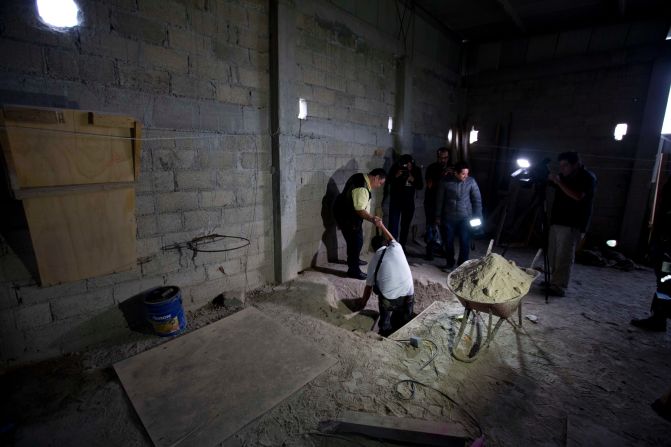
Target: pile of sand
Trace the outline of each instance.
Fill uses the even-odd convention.
[[[454,271],[450,280],[450,286],[455,293],[463,297],[469,297],[474,301],[490,303],[501,303],[528,292],[534,277],[524,271],[498,254],[491,253],[482,258]]]

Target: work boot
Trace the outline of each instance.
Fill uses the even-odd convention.
[[[358,262],[360,266],[364,266],[368,264],[368,262],[364,260],[359,259]]]
[[[634,326],[648,331],[655,332],[666,332],[666,319],[655,317],[654,315],[648,318],[642,319],[632,319],[630,324]]]
[[[347,273],[347,277],[361,280],[365,280],[367,278],[367,274],[360,271],[348,271]]]

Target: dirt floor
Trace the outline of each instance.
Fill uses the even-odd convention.
[[[463,308],[445,286],[447,274],[439,269],[441,259],[429,263],[411,254],[421,252],[421,246],[408,249],[416,285],[416,313],[438,302],[391,338],[402,339],[416,334],[427,340],[417,349],[400,342],[381,338],[373,332],[377,302],[373,296],[364,312],[355,313],[347,306],[362,293],[364,282],[344,278],[344,264],[330,264],[315,271],[303,272],[294,282],[249,293],[244,306],[253,306],[275,318],[292,333],[314,343],[339,360],[337,364],[288,399],[220,444],[226,446],[310,446],[391,445],[358,437],[325,436],[317,431],[320,420],[332,419],[349,410],[430,420],[461,422],[474,439],[482,429],[488,446],[599,446],[671,446],[671,424],[652,412],[649,404],[671,386],[671,336],[667,333],[646,333],[630,326],[629,319],[646,315],[654,287],[654,274],[648,269],[625,272],[608,268],[576,266],[567,297],[545,300],[536,284],[523,302],[523,314],[537,317],[535,324],[527,318],[519,332],[506,322],[488,349],[474,363],[461,363],[450,357]],[[169,340],[131,332],[123,342],[8,371],[2,376],[0,436],[3,445],[31,446],[152,445],[111,366],[118,361]],[[223,305],[211,305],[188,315],[190,331],[239,311],[241,303],[224,300]],[[530,250],[509,250],[505,256],[527,267],[534,253]],[[412,395],[407,379],[424,383]],[[481,247],[472,257],[484,255]],[[477,334],[469,329],[471,341]]]

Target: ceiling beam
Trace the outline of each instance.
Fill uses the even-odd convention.
[[[503,9],[510,19],[514,22],[517,27],[522,33],[526,34],[527,32],[526,28],[520,17],[514,9],[508,0],[495,0]]]

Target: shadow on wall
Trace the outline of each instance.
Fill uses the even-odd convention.
[[[338,231],[334,214],[333,207],[336,197],[341,193],[337,184],[344,184],[352,174],[358,172],[358,164],[356,160],[350,159],[345,166],[338,168],[328,180],[325,194],[322,199],[321,215],[324,228],[321,239],[323,244],[326,249],[327,260],[330,264],[339,262],[338,249]],[[311,265],[314,269],[317,265],[318,252],[314,254]]]

